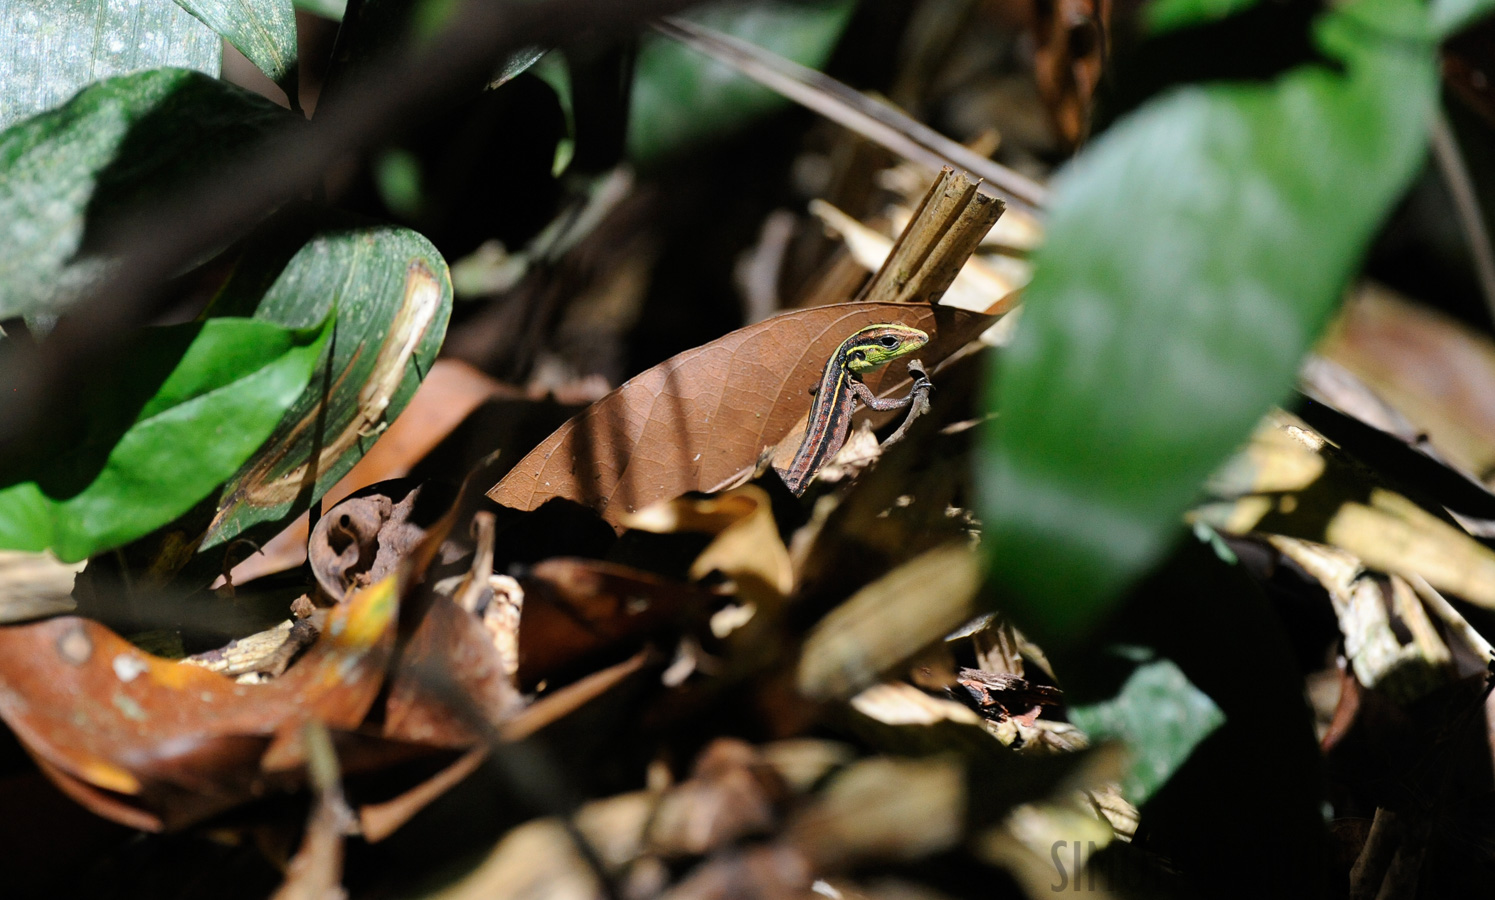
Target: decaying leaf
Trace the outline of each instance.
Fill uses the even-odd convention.
[[[332,612],[323,638],[285,675],[264,685],[244,685],[200,667],[148,655],[97,623],[69,616],[0,630],[0,716],[51,774],[63,773],[58,786],[86,788],[86,797],[69,792],[101,815],[141,829],[178,827],[233,806],[272,786],[298,782],[302,754],[298,735],[303,722],[315,718],[336,729],[353,729],[363,720],[378,694],[398,603],[394,577],[359,591]]]
[[[428,745],[467,748],[480,739],[484,725],[497,728],[525,705],[487,631],[479,619],[446,598],[437,597],[405,650],[393,679],[384,726],[384,736]]]
[[[355,491],[380,482],[406,477],[415,465],[484,402],[505,393],[505,387],[467,364],[451,359],[438,359],[400,416],[394,420],[358,463],[324,496],[324,510],[333,507]],[[308,516],[303,514],[231,570],[230,581],[236,585],[294,567],[307,559]],[[519,390],[509,387],[508,392],[517,394]]]
[[[350,588],[382,580],[397,568],[413,548],[426,537],[426,528],[435,518],[430,509],[441,501],[432,498],[431,491],[410,480],[397,480],[372,485],[352,494],[323,515],[309,537],[308,558],[318,584],[329,601],[341,601]]]
[[[529,687],[597,653],[638,640],[670,624],[702,619],[717,598],[694,586],[618,564],[586,559],[554,558],[538,564],[524,577],[525,601],[519,632],[519,681]]]
[[[754,465],[764,450],[784,439],[812,405],[811,387],[816,383],[831,352],[849,335],[866,325],[893,321],[926,331],[932,340],[920,354],[932,366],[975,337],[991,319],[953,308],[890,304],[845,304],[789,312],[739,330],[672,358],[632,379],[578,415],[521,460],[487,495],[499,504],[529,511],[556,496],[589,505],[615,525],[628,513],[693,490],[711,490]],[[901,381],[900,372],[873,372],[866,381],[875,392]]]

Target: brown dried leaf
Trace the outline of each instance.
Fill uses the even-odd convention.
[[[524,701],[505,670],[500,654],[479,619],[445,598],[436,598],[407,646],[392,680],[383,733],[389,738],[451,748],[470,748],[479,738],[472,726],[478,721],[497,728],[524,707]]]
[[[647,658],[645,653],[640,654],[550,693],[507,720],[499,730],[497,737],[505,741],[523,740],[602,696],[639,671]],[[474,748],[428,780],[387,801],[363,805],[358,812],[362,834],[370,843],[385,839],[426,806],[460,783],[486,760],[491,747],[485,744]]]
[[[1036,3],[1034,66],[1038,90],[1057,132],[1067,146],[1075,147],[1088,135],[1090,114],[1094,93],[1102,73],[1110,5],[1109,0],[1041,0]]]
[[[352,729],[362,722],[380,689],[398,604],[396,579],[390,578],[357,593],[330,613],[328,627],[316,645],[284,676],[263,685],[243,685],[203,668],[148,655],[100,624],[70,616],[0,630],[0,715],[47,771],[63,790],[99,814],[131,826],[155,830],[187,824],[245,801],[279,780],[274,775],[300,763],[299,739],[285,738],[313,718],[337,729]]]
[[[786,437],[813,402],[809,389],[816,383],[830,354],[846,337],[862,327],[881,322],[899,322],[926,331],[932,339],[921,354],[932,366],[972,339],[992,320],[988,317],[956,309],[902,304],[841,304],[780,314],[678,355],[633,378],[563,426],[518,463],[487,495],[498,503],[528,511],[557,496],[591,506],[613,525],[628,513],[693,490],[710,490],[755,464],[763,450]],[[875,392],[904,380],[901,366],[874,373],[866,380]]]
[[[705,614],[716,598],[696,587],[622,565],[589,559],[555,558],[538,563],[523,581],[526,597],[519,630],[520,683],[532,686],[593,654],[629,641],[634,641],[686,616]]]
[[[325,596],[339,602],[350,587],[379,581],[395,570],[409,552],[427,535],[416,510],[424,490],[411,479],[382,482],[355,492],[323,515],[312,531],[308,546],[308,554],[312,570]]]
[[[707,854],[749,835],[769,833],[778,820],[778,809],[789,796],[788,786],[757,749],[741,740],[718,738],[703,751],[690,778],[667,791],[660,799],[648,833],[650,849],[666,857]]]
[[[692,578],[700,579],[717,570],[737,582],[739,594],[751,601],[780,600],[794,589],[794,576],[788,550],[783,543],[773,516],[770,498],[764,489],[746,484],[715,497],[701,499],[679,498],[660,503],[623,518],[624,527],[657,533],[702,532],[714,534],[715,538],[693,563],[689,573]]]
[[[1349,369],[1415,425],[1441,454],[1466,471],[1485,474],[1495,469],[1495,347],[1488,338],[1430,309],[1416,305],[1377,285],[1364,285],[1353,295],[1320,350],[1324,355]]]

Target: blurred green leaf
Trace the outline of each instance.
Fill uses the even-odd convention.
[[[145,331],[115,370],[98,373],[75,407],[59,411],[53,432],[34,439],[25,460],[12,461],[0,484],[0,548],[36,551],[49,548],[63,561],[80,560],[140,537],[185,512],[231,475],[260,446],[305,387],[331,327],[289,329],[264,321],[225,318]]]
[[[256,526],[269,533],[305,510],[353,466],[404,408],[434,361],[443,339],[452,303],[452,290],[446,262],[425,238],[405,228],[359,225],[325,227],[311,235],[283,236],[245,256],[209,310],[211,315],[247,315],[288,327],[304,327],[335,314],[334,331],[311,382],[287,412],[271,439],[228,480],[209,521],[179,523],[194,538],[204,534],[204,550],[232,539]]]
[[[1075,640],[1182,535],[1180,518],[1208,474],[1244,440],[1260,416],[1289,393],[1298,364],[1336,304],[1375,229],[1420,165],[1437,97],[1437,59],[1425,9],[1415,0],[1361,0],[1327,11],[1315,25],[1319,47],[1344,67],[1302,65],[1265,84],[1218,83],[1178,88],[1150,102],[1098,139],[1067,168],[1056,185],[1048,231],[1014,342],[992,371],[989,397],[1001,416],[984,430],[980,461],[987,546],[1002,604],[1041,642]]]
[[[20,123],[0,134],[0,317],[60,312],[108,273],[109,261],[90,250],[89,239],[113,221],[180,188],[183,181],[200,177],[243,155],[271,129],[295,120],[289,113],[265,99],[196,72],[179,69],[161,69],[109,79],[87,89],[63,106]]]
[[[651,33],[641,42],[631,103],[628,140],[629,155],[635,160],[649,161],[747,124],[751,120],[788,104],[781,96],[737,74],[734,70],[676,42]],[[855,0],[815,0],[811,2],[785,2],[781,0],[757,0],[744,3],[723,3],[691,11],[683,17],[761,46],[796,62],[813,67],[822,67],[834,48],[855,7]]]
[[[1144,14],[1150,30],[1154,32],[1162,32],[1178,28],[1199,25],[1225,18],[1255,6],[1259,0],[1155,0],[1144,8]]]
[[[0,0],[0,128],[5,128],[30,115],[62,103],[84,87],[96,81],[154,67],[169,66],[196,69],[215,76],[220,72],[222,47],[218,35],[171,0]]]
[[[1140,805],[1169,779],[1174,771],[1186,761],[1196,745],[1224,723],[1226,718],[1214,701],[1192,684],[1182,670],[1170,660],[1160,659],[1143,663],[1133,670],[1116,697],[1101,703],[1072,705],[1067,710],[1072,722],[1086,732],[1093,741],[1114,740],[1126,743],[1132,758],[1122,783],[1122,791],[1130,802]]]
[[[1478,19],[1488,15],[1495,9],[1495,0],[1434,0],[1432,7],[1433,25],[1440,37],[1447,38],[1472,24]]]
[[[419,159],[408,150],[396,148],[385,151],[375,158],[371,167],[376,187],[385,206],[398,215],[408,219],[418,216],[423,204],[422,176]]]
[[[209,26],[243,54],[273,81],[281,84],[297,62],[297,46],[294,10],[291,0],[175,0],[180,6]]]
[[[294,0],[294,6],[298,9],[336,21],[342,21],[346,6],[346,0]]]

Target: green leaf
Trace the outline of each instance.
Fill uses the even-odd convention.
[[[328,227],[311,236],[289,236],[249,253],[211,307],[211,315],[245,315],[291,327],[303,327],[335,313],[335,330],[307,388],[286,413],[274,436],[228,481],[209,522],[181,524],[195,536],[207,531],[201,546],[209,549],[257,526],[268,534],[305,510],[356,463],[409,401],[440,349],[451,308],[452,290],[447,265],[430,243],[414,231],[390,226]]]
[[[1214,701],[1192,684],[1182,670],[1169,659],[1156,659],[1135,668],[1116,697],[1099,703],[1069,706],[1068,716],[1095,741],[1116,740],[1126,743],[1132,757],[1122,782],[1123,793],[1132,803],[1140,805],[1169,779],[1202,740],[1223,724],[1226,718]]]
[[[1440,37],[1445,38],[1452,36],[1495,10],[1495,0],[1434,0],[1432,7],[1432,14],[1434,26]]]
[[[59,425],[31,443],[29,459],[12,461],[0,492],[0,548],[35,551],[50,548],[64,561],[80,560],[142,536],[184,513],[231,475],[259,447],[306,385],[331,328],[292,329],[261,321],[225,318],[145,331],[115,371],[100,372],[74,408],[59,411]]]
[[[180,6],[209,26],[237,49],[273,81],[281,84],[297,62],[297,45],[294,9],[291,0],[175,0]]]
[[[737,74],[734,70],[676,42],[658,35],[646,35],[641,42],[631,103],[628,142],[629,153],[634,160],[649,161],[739,127],[764,114],[786,106],[787,102],[779,95]],[[817,67],[824,65],[846,25],[855,6],[854,0],[814,0],[810,2],[786,2],[782,0],[758,0],[749,3],[719,4],[691,11],[684,18],[749,41],[806,66]]]
[[[179,69],[160,69],[106,80],[83,91],[65,105],[20,123],[0,134],[0,317],[60,312],[108,273],[109,261],[91,250],[90,239],[113,221],[244,155],[268,132],[295,120],[289,113],[265,99],[196,72]]]
[[[346,0],[294,0],[295,8],[339,22],[343,19],[346,6]]]
[[[1426,12],[1417,0],[1360,0],[1325,13],[1316,24],[1319,47],[1344,68],[1305,64],[1266,84],[1213,84],[1177,89],[1150,102],[1097,140],[1066,169],[1056,185],[1048,231],[1014,342],[993,370],[988,394],[1000,417],[983,429],[980,461],[987,548],[1002,604],[1041,642],[1077,639],[1181,536],[1180,517],[1209,473],[1243,442],[1260,416],[1289,393],[1298,364],[1329,316],[1378,224],[1418,169],[1437,98],[1437,59]]]
[[[217,35],[170,0],[0,0],[0,129],[31,115],[61,103],[92,82],[149,68],[168,66],[196,69],[215,76],[220,72],[222,45]]]
[[[1155,33],[1212,22],[1244,11],[1256,5],[1258,0],[1155,0],[1144,8],[1144,13],[1149,29]]]

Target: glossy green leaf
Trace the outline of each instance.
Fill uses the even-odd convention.
[[[1289,393],[1299,362],[1330,315],[1375,229],[1420,165],[1437,97],[1437,59],[1425,9],[1417,0],[1359,0],[1321,15],[1315,36],[1325,55],[1343,66],[1302,65],[1267,83],[1219,83],[1176,89],[1148,103],[1097,140],[1062,173],[1016,339],[993,370],[989,396],[1000,417],[984,429],[980,459],[986,539],[999,599],[1040,641],[1078,638],[1182,533],[1180,518],[1208,474],[1245,440],[1260,416]]]
[[[356,463],[405,406],[429,370],[442,343],[452,303],[452,289],[446,263],[426,239],[406,228],[364,225],[326,228],[311,236],[286,237],[244,258],[209,312],[216,315],[248,315],[285,326],[303,327],[335,314],[335,328],[310,384],[287,412],[271,439],[229,480],[209,521],[180,524],[195,537],[204,534],[203,549],[212,548],[258,525],[267,534],[305,510]]]
[[[331,327],[290,329],[262,320],[224,318],[145,331],[114,371],[99,371],[75,407],[59,411],[53,431],[30,440],[26,458],[9,461],[0,474],[0,548],[36,551],[50,548],[64,561],[79,560],[144,535],[185,512],[230,476],[266,439],[294,400],[303,392]]]
[[[734,70],[672,40],[653,34],[645,36],[640,46],[630,111],[628,151],[635,160],[648,161],[744,125],[760,115],[783,107],[788,103],[779,95],[737,74]],[[719,4],[692,11],[683,17],[753,43],[801,64],[813,67],[822,66],[833,50],[855,7],[855,0],[813,0],[809,2],[786,2],[782,0],[756,0],[747,3]]]
[[[297,59],[297,45],[294,9],[291,0],[175,0],[180,6],[209,26],[237,49],[273,81],[281,83],[295,66]]]
[[[1100,703],[1069,706],[1069,719],[1088,734],[1092,741],[1115,740],[1125,743],[1132,757],[1122,782],[1123,793],[1133,804],[1142,804],[1187,760],[1196,745],[1224,723],[1226,717],[1212,699],[1192,684],[1182,670],[1170,660],[1158,659],[1138,665],[1115,697]]]
[[[123,216],[244,155],[270,130],[295,120],[289,113],[265,99],[196,72],[179,69],[160,69],[111,79],[88,88],[64,106],[19,123],[0,134],[0,317],[60,312],[108,272],[109,262],[91,249],[89,241],[116,216]]]
[[[151,68],[167,66],[196,69],[216,76],[220,71],[222,46],[218,35],[170,0],[0,0],[0,117],[0,128],[5,128],[26,117],[66,101],[82,88],[98,80]]]

